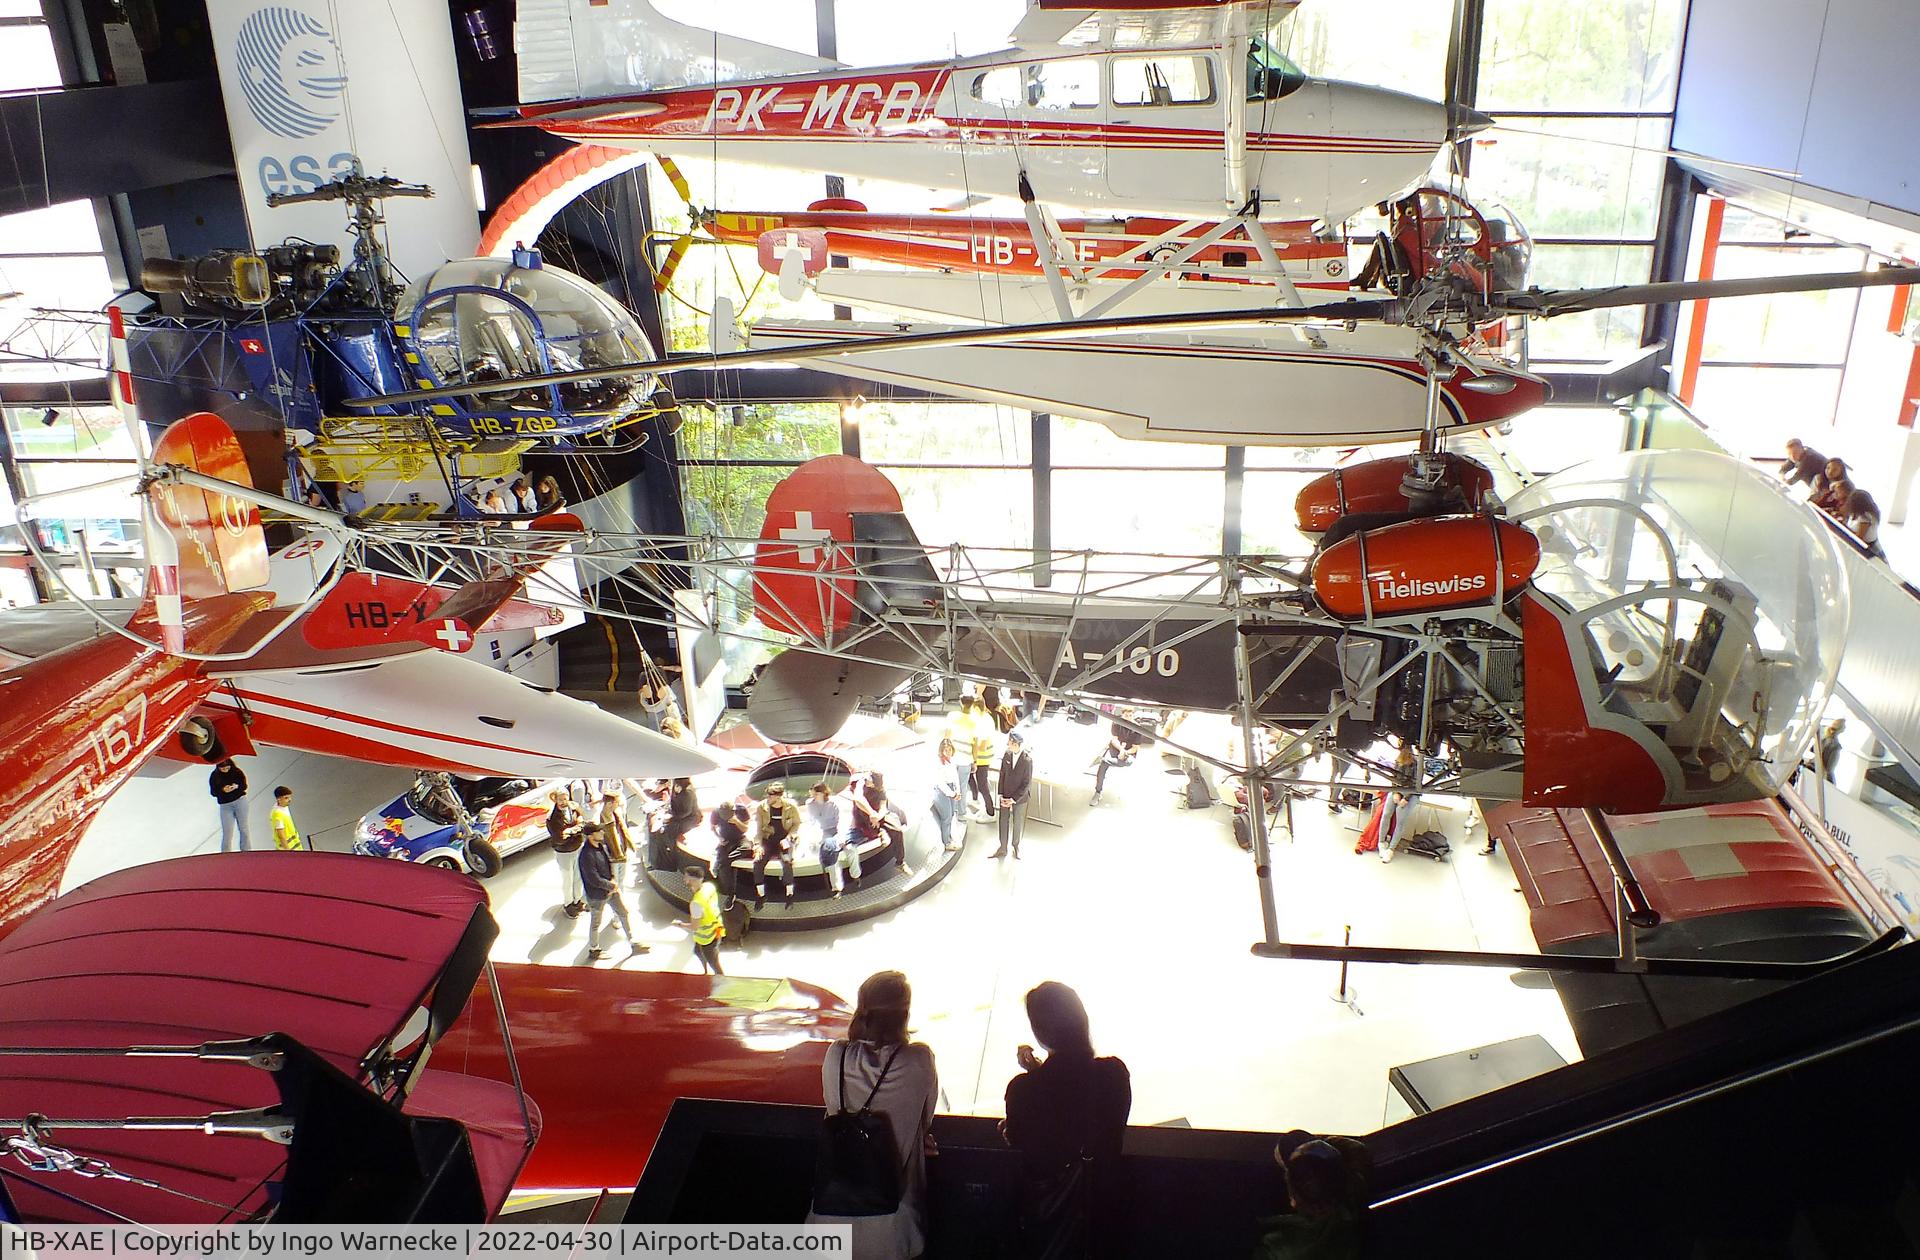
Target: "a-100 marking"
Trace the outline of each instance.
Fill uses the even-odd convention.
[[[1062,640],[1060,655],[1055,667],[1074,670],[1097,668],[1104,657],[1114,652],[1122,653],[1123,661],[1115,667],[1137,675],[1155,674],[1166,679],[1178,676],[1181,666],[1181,652],[1175,647],[1156,648],[1136,645],[1130,647],[1096,648],[1090,646],[1078,649],[1071,639]]]

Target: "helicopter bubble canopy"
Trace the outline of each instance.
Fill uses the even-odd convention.
[[[1833,690],[1846,636],[1850,606],[1843,560],[1829,531],[1809,507],[1791,500],[1765,472],[1721,454],[1703,451],[1641,451],[1609,457],[1546,479],[1510,499],[1509,518],[1534,530],[1542,549],[1533,589],[1558,599],[1586,629],[1605,709],[1645,724],[1675,753],[1690,797],[1711,793],[1723,800],[1737,776],[1755,797],[1774,794],[1796,770]]]
[[[634,316],[582,276],[537,262],[530,267],[505,258],[482,257],[450,261],[406,288],[396,308],[396,330],[419,361],[419,386],[432,388],[632,362],[653,357],[653,348]],[[473,417],[500,417],[505,432],[562,431],[615,425],[646,408],[657,382],[649,376],[594,380],[450,400]]]

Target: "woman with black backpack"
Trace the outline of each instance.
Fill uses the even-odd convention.
[[[860,987],[848,1039],[832,1043],[823,1064],[824,1121],[809,1224],[851,1224],[854,1260],[908,1260],[925,1250],[926,1156],[935,1152],[930,1130],[938,1089],[931,1048],[907,1039],[911,988],[901,972],[887,971],[870,976]]]

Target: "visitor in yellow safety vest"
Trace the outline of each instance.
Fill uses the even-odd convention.
[[[270,826],[276,849],[283,851],[302,850],[305,846],[291,816],[290,807],[294,792],[290,787],[282,785],[275,788],[274,795],[275,804],[270,811]]]
[[[682,872],[689,896],[689,920],[680,921],[680,925],[688,927],[692,935],[695,952],[704,969],[715,975],[724,975],[718,955],[719,942],[725,935],[724,921],[719,905],[718,889],[699,865],[687,865]]]
[[[989,787],[989,777],[997,750],[997,729],[991,715],[977,696],[969,694],[962,697],[961,709],[955,724],[953,737],[956,744],[965,754],[969,754],[972,767],[969,783],[969,799],[975,802],[970,816],[977,819],[995,817],[994,797]]]

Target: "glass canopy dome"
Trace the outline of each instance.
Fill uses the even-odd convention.
[[[402,336],[432,386],[499,381],[522,376],[641,361],[653,357],[653,349],[634,316],[581,276],[547,265],[519,266],[513,260],[487,257],[450,261],[406,288],[396,312]],[[520,420],[514,431],[525,431],[528,413],[555,419],[552,428],[575,428],[579,419],[593,419],[601,426],[620,423],[646,405],[656,385],[653,376],[600,379],[457,400],[473,414],[496,414]]]
[[[1653,729],[1679,761],[1687,793],[1727,799],[1736,776],[1757,796],[1775,793],[1797,768],[1833,688],[1848,627],[1849,595],[1838,546],[1813,509],[1790,498],[1777,480],[1749,464],[1707,451],[1645,451],[1608,457],[1549,478],[1517,494],[1509,503],[1511,519],[1534,530],[1542,545],[1534,587],[1570,608],[1585,628],[1606,709]]]

